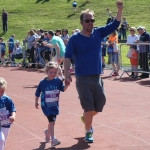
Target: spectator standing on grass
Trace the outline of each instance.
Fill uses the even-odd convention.
[[[39,104],[38,100],[41,94],[41,107],[44,114],[47,118],[49,123],[48,124],[48,128],[44,131],[45,135],[45,138],[46,142],[52,141],[51,142],[51,147],[53,147],[59,144],[60,144],[60,142],[55,136],[54,132],[54,128],[56,120],[56,118],[59,113],[59,99],[60,91],[62,91],[62,92],[66,90],[68,86],[67,85],[63,85],[63,83],[58,77],[57,79],[57,74],[59,66],[56,62],[48,62],[45,67],[45,72],[47,75],[47,77],[40,82],[36,90],[35,97],[35,106],[38,110],[39,108]]]
[[[3,32],[7,32],[8,28],[8,24],[7,26],[8,22],[8,14],[3,8],[2,13],[2,20]]]
[[[136,33],[136,28],[134,27],[130,27],[129,32],[130,30],[130,35],[127,36],[127,42],[126,42],[129,47],[129,50],[127,56],[128,58],[132,57],[130,56],[131,52],[131,48],[132,44],[134,44],[137,39],[138,41],[139,36],[138,38],[138,35],[134,34]],[[131,77],[134,76],[134,72],[132,72]],[[138,47],[135,49],[138,50]]]
[[[77,4],[76,0],[74,0],[74,3],[73,1],[72,6],[75,13],[76,11]]]
[[[124,17],[122,22],[121,25],[121,31],[123,39],[126,39],[127,37],[126,33],[128,28],[128,22],[127,22],[125,17]]]
[[[140,68],[144,69],[142,70],[145,71],[149,72],[148,59],[149,45],[139,45],[139,50],[140,64]],[[150,36],[146,31],[144,27],[140,26],[137,28],[137,30],[139,34],[139,40],[134,41],[137,43],[139,43],[148,44],[150,40]],[[149,73],[142,73],[141,77],[140,75],[139,77],[144,78],[149,78]]]
[[[7,87],[7,83],[6,80],[0,77],[0,150],[4,150],[6,143],[7,138],[9,133],[11,124],[14,122],[16,114],[16,109],[12,100],[12,99],[5,94],[5,91]]]
[[[80,22],[82,26],[82,30],[79,33],[75,34],[70,38],[66,48],[64,65],[65,77],[65,83],[69,85],[72,80],[71,77],[68,71],[70,67],[70,60],[74,55],[75,59],[75,70],[76,82],[76,86],[83,111],[83,116],[81,116],[81,118],[85,125],[86,133],[85,138],[85,142],[93,143],[94,142],[93,133],[92,122],[93,118],[98,112],[102,112],[104,106],[106,101],[105,93],[104,92],[102,78],[101,80],[100,75],[102,72],[102,57],[101,42],[102,38],[106,37],[111,33],[118,28],[120,23],[122,14],[123,6],[123,2],[117,0],[116,4],[118,9],[118,12],[115,20],[111,23],[106,26],[102,27],[94,28],[94,23],[95,21],[94,16],[94,12],[88,9],[82,12],[80,16]]]

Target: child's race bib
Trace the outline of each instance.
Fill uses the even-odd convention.
[[[8,110],[7,111],[5,106],[4,108],[0,109],[0,122],[1,126],[6,126],[11,124],[10,119],[9,121],[10,114]]]
[[[59,90],[53,90],[51,91],[45,91],[45,101],[47,105],[47,106],[51,107],[52,106],[56,106],[58,102],[59,98]]]

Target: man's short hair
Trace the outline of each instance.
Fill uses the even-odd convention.
[[[146,29],[142,26],[140,26],[136,29],[139,30],[143,30]]]
[[[49,32],[48,30],[48,34],[52,35],[53,36],[55,34],[54,31],[50,30]]]
[[[84,18],[84,15],[87,14],[92,14],[94,17],[94,11],[89,9],[85,9],[87,10],[81,11],[80,20],[82,22]]]

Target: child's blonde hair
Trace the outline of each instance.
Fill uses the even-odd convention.
[[[0,77],[0,88],[6,88],[7,87],[7,83],[5,79]]]
[[[56,62],[48,62],[45,66],[44,70],[45,72],[46,73],[47,73],[49,69],[54,69],[52,68],[58,69],[59,67],[58,63]]]

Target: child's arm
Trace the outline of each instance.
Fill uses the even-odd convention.
[[[35,97],[35,106],[38,110],[39,108],[39,102],[38,101],[39,97]]]
[[[12,112],[11,116],[9,118],[11,123],[13,123],[15,119],[16,116],[16,112]]]

